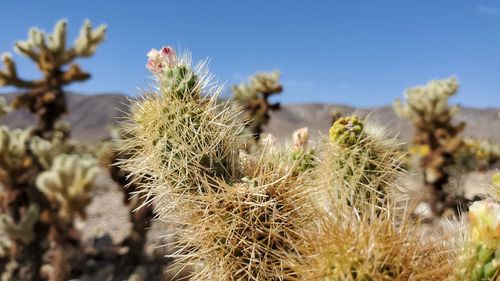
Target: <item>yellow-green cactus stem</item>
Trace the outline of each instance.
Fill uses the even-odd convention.
[[[364,126],[363,124],[357,116],[351,116],[349,117],[343,117],[338,119],[332,126],[329,131],[330,142],[333,142],[344,145],[349,146],[356,144],[361,136],[363,132]]]

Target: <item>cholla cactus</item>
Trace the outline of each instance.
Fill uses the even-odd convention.
[[[313,219],[315,214],[305,191],[304,176],[295,174],[296,163],[285,156],[273,154],[265,149],[260,156],[247,162],[244,168],[251,177],[242,178],[240,182],[232,184],[220,183],[218,192],[206,194],[199,207],[191,206],[196,212],[185,221],[188,227],[182,228],[178,233],[182,238],[177,246],[181,248],[177,257],[180,262],[201,264],[201,270],[191,278],[195,280],[281,280],[297,278],[297,274],[292,268],[292,264],[287,262],[289,256],[298,254],[296,247],[303,238],[301,233]]]
[[[298,248],[300,254],[294,264],[300,280],[353,280],[430,280],[442,280],[453,272],[448,262],[452,257],[445,253],[445,248],[436,241],[428,239],[424,242],[420,236],[414,233],[415,229],[404,209],[405,202],[395,201],[402,195],[397,193],[395,182],[400,175],[400,165],[404,155],[397,151],[397,146],[393,139],[387,138],[380,128],[376,128],[355,116],[351,116],[338,119],[330,130],[330,139],[319,152],[319,162],[308,185],[313,186],[316,191],[313,195],[319,211],[322,215],[313,222],[314,226],[306,229],[303,242]]]
[[[349,205],[356,208],[361,212],[365,208],[358,203],[381,207],[385,206],[385,199],[392,183],[396,178],[402,162],[403,156],[397,150],[397,145],[393,140],[386,137],[381,137],[373,131],[382,130],[378,128],[373,130],[366,128],[364,123],[356,116],[339,118],[330,129],[330,143],[326,148],[326,158],[319,169],[330,182],[324,183],[331,188],[329,192],[335,198],[348,198]]]
[[[44,138],[50,138],[56,121],[67,111],[63,87],[76,81],[85,81],[91,76],[80,69],[78,65],[72,63],[76,58],[92,56],[98,45],[103,41],[105,36],[106,26],[102,25],[93,31],[89,21],[85,21],[80,33],[73,46],[68,49],[66,40],[67,26],[66,20],[61,20],[55,25],[53,33],[49,35],[36,28],[31,29],[27,40],[17,42],[15,46],[16,51],[32,60],[43,74],[43,78],[38,80],[25,80],[18,76],[16,65],[11,55],[7,53],[1,56],[5,67],[0,73],[0,86],[12,86],[27,90],[28,92],[18,97],[13,103],[14,108],[25,107],[38,116],[38,122],[34,130],[35,134]],[[66,64],[71,64],[67,70],[63,69]]]
[[[485,280],[498,280],[500,277],[500,204],[487,200],[473,203],[470,207],[469,212],[469,216],[471,228],[471,234],[462,254],[459,259],[461,263],[457,273],[457,278],[460,280],[480,281]]]
[[[444,80],[437,80],[429,82],[426,86],[417,87],[409,89],[405,92],[406,101],[402,104],[398,99],[393,106],[398,115],[408,120],[415,128],[415,132],[413,141],[414,145],[426,145],[430,152],[421,159],[421,166],[424,172],[424,183],[432,194],[431,203],[432,208],[435,214],[440,214],[448,207],[455,207],[452,198],[444,192],[444,187],[448,184],[450,175],[446,169],[454,164],[454,155],[460,147],[462,142],[458,135],[463,129],[465,125],[463,122],[457,125],[452,124],[452,116],[458,111],[458,107],[448,107],[448,99],[456,93],[459,86],[457,81],[454,77]]]
[[[304,127],[293,132],[292,136],[293,146],[292,155],[292,159],[298,161],[297,169],[299,173],[304,172],[313,168],[316,166],[315,151],[314,149],[308,147],[309,135],[308,128]]]
[[[500,146],[492,143],[487,140],[476,139],[470,138],[464,138],[464,145],[460,148],[455,157],[455,161],[459,167],[466,171],[472,171],[476,170],[481,171],[485,171],[491,167],[494,164],[500,160]]]
[[[10,106],[7,103],[4,97],[0,97],[0,117],[5,115],[8,114],[11,110]]]
[[[347,117],[341,118],[334,122],[332,126],[329,131],[330,141],[334,142],[342,146],[351,146],[359,142],[362,137],[364,136],[363,133],[364,126],[357,116]]]
[[[194,280],[282,280],[296,275],[284,261],[286,256],[295,252],[294,245],[301,239],[300,232],[309,221],[312,213],[306,193],[303,189],[303,175],[296,172],[297,162],[291,159],[291,153],[277,154],[267,145],[262,153],[240,157],[242,145],[241,133],[244,128],[234,107],[216,101],[220,88],[207,88],[206,74],[199,68],[193,68],[185,58],[177,56],[168,46],[162,50],[150,52],[149,66],[158,82],[159,94],[149,95],[135,104],[128,128],[133,138],[127,140],[124,148],[132,152],[129,159],[124,160],[124,166],[134,176],[144,179],[141,186],[151,195],[161,219],[172,221],[180,225],[177,233],[176,251],[172,256],[181,264],[198,264],[199,271],[195,273]],[[266,79],[255,79],[255,89],[261,90],[278,87]],[[168,73],[184,73],[183,77],[194,77],[195,83],[188,79],[177,79]]]
[[[209,178],[230,181],[239,175],[239,163],[238,159],[242,126],[238,126],[235,117],[239,115],[234,109],[230,109],[216,100],[221,88],[210,88],[208,94],[214,94],[213,98],[200,95],[209,85],[208,77],[202,63],[192,68],[187,56],[179,57],[168,46],[158,53],[163,54],[165,62],[161,64],[161,71],[152,71],[158,81],[160,94],[147,96],[140,103],[136,104],[131,117],[132,123],[128,125],[129,133],[135,137],[126,140],[123,149],[129,151],[134,156],[125,161],[125,168],[139,179],[144,178],[146,182],[154,182],[153,191],[157,185],[160,193],[165,193],[165,188],[170,190],[169,194],[177,196],[189,192],[202,192],[204,187],[203,183]],[[196,77],[196,83],[179,87],[167,87],[161,86],[173,84],[169,80],[175,79],[169,73],[188,71],[190,77]],[[181,88],[185,89],[183,95],[177,90]],[[175,203],[168,210],[175,209]]]
[[[68,219],[75,215],[85,218],[85,207],[91,202],[90,191],[95,177],[97,173],[97,162],[92,158],[83,158],[76,155],[69,155],[61,154],[56,157],[50,170],[44,172],[39,175],[36,181],[37,187],[52,201],[60,205],[59,214],[61,218]]]
[[[278,103],[270,104],[268,98],[273,95],[280,93],[283,89],[279,82],[280,74],[278,71],[268,73],[258,73],[251,78],[249,84],[243,84],[232,86],[233,98],[244,110],[244,122],[248,122],[246,126],[256,141],[258,141],[265,125],[270,121],[270,111],[279,110],[281,105]]]
[[[0,227],[8,236],[12,241],[20,241],[27,244],[33,241],[35,237],[34,230],[34,225],[38,219],[39,209],[37,205],[33,204],[26,211],[22,218],[19,222],[13,222],[11,217],[4,215],[5,214],[0,215]]]
[[[0,164],[3,169],[10,172],[21,169],[26,168],[32,164],[30,159],[26,153],[25,145],[28,141],[30,137],[30,133],[27,131],[19,129],[10,130],[4,126],[0,126]]]
[[[500,172],[498,172],[494,174],[492,179],[492,183],[494,190],[494,196],[496,196],[498,202],[500,202]]]

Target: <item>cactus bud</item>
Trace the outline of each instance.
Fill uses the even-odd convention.
[[[347,146],[355,145],[359,140],[363,132],[364,126],[357,116],[351,116],[349,117],[344,117],[337,120],[330,129],[329,132],[330,141]]]

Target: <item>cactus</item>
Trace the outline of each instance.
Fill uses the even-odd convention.
[[[256,155],[239,156],[243,141],[241,134],[245,126],[238,118],[239,112],[228,104],[216,101],[221,88],[208,86],[204,70],[191,67],[188,61],[166,47],[161,51],[151,51],[148,66],[157,79],[159,94],[149,95],[135,104],[129,122],[125,125],[132,138],[126,142],[123,148],[131,152],[130,158],[123,160],[123,167],[136,177],[144,181],[139,181],[141,188],[151,196],[160,219],[171,221],[178,225],[175,244],[177,251],[171,255],[181,265],[197,264],[199,269],[192,278],[196,280],[281,280],[295,275],[283,261],[287,255],[294,252],[294,244],[301,239],[300,232],[311,213],[307,206],[308,197],[302,189],[304,176],[296,170],[298,162],[292,160],[291,153],[275,154],[269,147]],[[255,79],[255,89],[278,87],[266,79]],[[184,77],[195,77],[196,81],[175,78],[169,73],[184,73]]]
[[[56,121],[67,112],[66,102],[63,87],[74,82],[87,80],[91,75],[81,70],[77,64],[72,64],[75,59],[93,55],[97,47],[105,39],[106,26],[102,25],[93,30],[89,21],[85,21],[81,29],[80,33],[72,47],[67,48],[66,36],[67,30],[67,21],[63,19],[56,24],[52,34],[48,35],[37,28],[31,28],[27,41],[20,41],[16,43],[15,48],[18,53],[31,59],[43,74],[43,78],[36,80],[26,80],[19,77],[17,71],[16,64],[11,55],[7,53],[2,55],[4,69],[0,71],[0,86],[13,86],[28,91],[13,100],[13,108],[23,107],[27,108],[39,118],[34,129],[34,134],[47,139],[51,138]],[[64,66],[69,64],[68,68],[64,70]]]
[[[494,191],[492,192],[494,197],[494,198],[498,198],[496,199],[499,203],[500,201],[500,172],[497,172],[493,175],[492,180],[492,186]]]
[[[466,172],[473,171],[485,171],[492,167],[494,164],[500,160],[500,146],[492,143],[490,141],[470,138],[464,138],[463,140],[464,144],[458,151],[455,155],[455,161],[457,166]]]
[[[381,129],[370,130],[370,127],[366,128],[364,122],[356,116],[339,118],[330,128],[329,137],[330,144],[326,148],[326,159],[319,169],[331,181],[325,184],[331,187],[329,192],[339,193],[333,197],[342,197],[341,193],[347,193],[348,204],[361,212],[365,204],[383,207],[391,184],[396,178],[400,170],[403,156],[398,152],[396,143],[391,139],[377,135],[374,131],[381,131]]]
[[[278,71],[268,73],[258,73],[251,78],[249,84],[240,84],[232,87],[233,96],[233,100],[237,102],[244,110],[243,120],[246,124],[247,129],[252,135],[255,140],[258,141],[263,130],[263,126],[268,125],[270,118],[270,111],[280,110],[280,104],[278,103],[271,104],[268,100],[270,96],[281,93],[283,89],[279,82],[280,74]]]
[[[9,113],[11,110],[11,108],[7,103],[6,99],[4,97],[0,97],[0,117],[5,115]]]
[[[457,125],[452,124],[452,117],[458,110],[457,106],[452,107],[448,106],[448,100],[451,96],[455,95],[459,87],[458,82],[454,77],[444,80],[437,80],[429,82],[426,86],[411,88],[405,92],[406,101],[402,104],[398,99],[394,104],[394,108],[397,114],[403,118],[407,119],[415,128],[413,144],[428,147],[429,153],[422,158],[420,163],[424,176],[424,184],[431,193],[431,207],[435,214],[440,215],[446,208],[453,207],[460,203],[460,199],[451,197],[445,190],[450,178],[450,173],[448,169],[455,164],[454,156],[463,144],[462,140],[458,136],[465,126],[463,122]]]
[[[470,206],[469,210],[470,228],[471,234],[467,242],[459,259],[460,265],[457,270],[457,280],[464,280],[479,281],[498,280],[500,277],[500,205],[496,202],[488,200],[475,202]]]
[[[387,280],[401,281],[406,280],[444,280],[453,274],[453,258],[439,240],[415,234],[415,226],[406,215],[399,214],[398,207],[388,205],[377,214],[364,212],[361,218],[354,214],[340,201],[339,204],[317,222],[315,227],[308,230],[303,238],[303,242],[299,248],[300,255],[294,263],[299,276],[298,280],[339,281],[343,280],[354,281]]]
[[[94,158],[82,158],[76,155],[69,155],[61,154],[55,158],[50,170],[41,173],[36,180],[36,185],[54,204],[59,205],[59,216],[64,220],[68,220],[77,215],[85,219],[85,207],[89,204],[91,200],[89,192],[93,185],[93,181],[97,173],[97,164]]]
[[[304,240],[298,247],[299,256],[292,263],[298,275],[297,280],[326,280],[330,281],[351,280],[355,281],[382,280],[443,280],[453,272],[449,262],[452,258],[438,239],[425,238],[415,233],[416,222],[412,222],[404,206],[409,202],[404,201],[395,184],[402,171],[400,167],[404,155],[397,150],[398,145],[381,130],[356,116],[342,117],[334,123],[330,130],[329,139],[318,151],[318,164],[307,184],[315,187],[312,196],[320,214],[313,225],[304,230]]]
[[[168,91],[168,87],[159,87],[160,93],[156,95],[147,96],[144,101],[135,105],[131,118],[132,123],[124,126],[128,129],[126,133],[135,137],[124,140],[123,149],[129,152],[133,157],[125,161],[124,169],[130,171],[133,176],[159,186],[159,192],[164,193],[165,188],[169,189],[171,194],[176,196],[189,192],[195,193],[204,191],[202,185],[208,178],[218,179],[230,181],[239,174],[239,164],[238,159],[241,128],[235,125],[234,116],[239,115],[236,111],[218,103],[216,97],[210,98],[200,95],[202,89],[206,87],[209,83],[202,65],[192,68],[189,64],[189,60],[185,57],[179,57],[173,52],[160,51],[165,54],[162,72],[153,72],[156,76],[159,85],[169,84],[168,80],[174,79],[166,73],[171,69],[186,69],[191,72],[190,76],[197,77],[196,84],[183,87],[186,92],[180,96],[178,90]],[[151,195],[156,193],[155,188],[151,188]],[[167,209],[175,209],[175,204]],[[215,88],[217,94],[221,88]]]
[[[18,240],[22,241],[24,243],[29,243],[33,241],[35,237],[34,234],[34,225],[38,218],[39,212],[38,206],[33,204],[27,209],[21,220],[17,223],[13,222],[9,216],[3,215],[5,214],[0,215],[0,228],[8,235],[10,239],[15,241]]]
[[[292,158],[294,161],[298,161],[297,170],[298,173],[302,173],[312,169],[316,166],[316,158],[315,154],[316,154],[315,150],[307,146],[309,138],[308,128],[304,127],[293,132],[292,136],[293,142]]]
[[[59,154],[66,153],[84,153],[80,146],[69,141],[69,126],[58,121],[67,110],[63,87],[71,83],[88,79],[90,75],[82,71],[79,66],[73,63],[75,59],[91,56],[104,38],[106,27],[101,26],[93,30],[89,21],[85,22],[73,46],[66,47],[66,20],[61,20],[55,26],[52,34],[48,35],[36,28],[30,30],[28,40],[17,42],[15,48],[17,52],[33,61],[41,72],[43,77],[37,80],[26,80],[19,77],[15,61],[10,54],[1,55],[4,67],[0,72],[0,86],[12,86],[26,90],[11,103],[13,108],[25,107],[37,115],[37,123],[32,130],[11,130],[5,127],[0,127],[0,180],[4,188],[1,205],[3,215],[14,225],[18,225],[22,222],[24,213],[35,204],[40,209],[33,225],[34,238],[30,241],[14,240],[9,255],[9,261],[0,265],[4,269],[18,267],[10,278],[25,280],[41,280],[60,281],[69,279],[73,256],[84,254],[78,249],[79,241],[78,233],[72,224],[76,214],[84,217],[84,208],[90,200],[88,192],[89,181],[94,174],[82,168],[88,160],[73,166],[76,170],[63,172],[59,166],[64,162]],[[10,110],[1,101],[2,114]],[[75,162],[77,156],[65,156]]]

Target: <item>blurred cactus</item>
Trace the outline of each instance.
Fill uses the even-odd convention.
[[[332,107],[330,111],[330,115],[332,119],[331,125],[332,123],[332,125],[339,119],[344,115],[344,109],[340,107],[334,106],[336,107]]]
[[[313,169],[316,165],[316,158],[315,153],[316,153],[314,149],[308,147],[309,135],[308,128],[304,127],[293,132],[292,137],[293,144],[292,157],[293,160],[298,162],[298,172],[301,173],[305,172],[308,170]]]
[[[470,206],[469,215],[471,230],[471,234],[470,238],[465,246],[464,251],[459,258],[460,264],[457,270],[457,280],[464,280],[479,281],[486,280],[491,281],[500,279],[500,205],[492,201],[483,201],[475,202]]]
[[[90,189],[93,185],[93,181],[97,173],[97,163],[94,158],[83,158],[76,155],[69,155],[61,154],[55,158],[50,170],[41,173],[37,178],[36,185],[54,204],[59,205],[59,216],[66,221],[76,215],[85,218],[85,207],[91,202],[90,193]]]
[[[14,99],[13,108],[23,107],[27,108],[39,118],[34,129],[34,134],[46,139],[51,138],[56,121],[67,112],[67,107],[63,87],[74,82],[87,80],[91,75],[80,69],[79,65],[72,63],[76,59],[93,55],[97,47],[105,39],[106,26],[102,25],[93,30],[89,21],[85,21],[81,29],[80,33],[72,47],[67,48],[67,22],[63,19],[55,25],[53,33],[49,35],[37,28],[31,28],[27,41],[20,41],[16,43],[15,48],[18,53],[27,57],[35,63],[44,76],[40,80],[25,80],[19,77],[15,62],[10,54],[6,53],[1,57],[5,68],[0,71],[0,86],[13,86],[28,91]],[[69,64],[68,69],[63,68]]]
[[[496,197],[498,202],[500,202],[500,172],[496,172],[493,176],[492,179],[492,183],[494,190],[494,194]]]
[[[39,210],[38,206],[33,204],[26,211],[21,220],[17,223],[12,221],[11,217],[7,216],[3,214],[0,215],[0,227],[9,237],[13,241],[21,241],[26,244],[31,242],[35,239],[34,230],[34,223],[38,220]]]
[[[428,147],[428,152],[421,160],[420,164],[424,174],[424,183],[431,193],[430,199],[432,209],[435,214],[440,215],[447,207],[455,207],[460,201],[446,193],[444,189],[448,183],[450,176],[448,168],[455,164],[455,160],[454,156],[463,144],[462,140],[458,136],[465,126],[463,122],[457,125],[452,124],[452,117],[458,111],[458,107],[449,107],[448,100],[451,96],[455,95],[459,87],[458,82],[454,77],[444,80],[437,80],[431,81],[425,86],[417,87],[408,89],[405,94],[406,101],[402,104],[398,99],[394,104],[394,109],[398,115],[408,120],[415,128],[413,144],[419,146],[424,146]]]
[[[9,113],[11,110],[10,106],[7,103],[6,99],[4,97],[0,97],[0,117],[5,115]]]
[[[244,112],[243,121],[246,122],[246,127],[256,141],[258,141],[263,130],[263,126],[268,125],[270,118],[270,111],[280,110],[280,104],[278,103],[271,104],[269,101],[270,96],[281,93],[283,89],[279,82],[280,74],[278,71],[267,73],[258,73],[251,78],[249,84],[240,84],[232,87],[233,96],[233,100],[243,108]]]
[[[487,140],[476,139],[470,138],[463,138],[464,144],[458,151],[455,155],[455,159],[456,165],[463,170],[467,172],[472,171],[485,171],[489,169],[496,163],[500,160],[500,146],[492,143]]]

